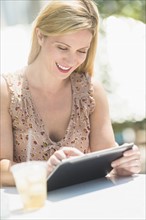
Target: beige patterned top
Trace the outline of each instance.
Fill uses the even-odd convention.
[[[93,88],[91,83],[90,78],[87,74],[81,73],[72,73],[70,77],[72,87],[73,99],[73,106],[69,123],[64,137],[59,142],[55,142],[51,140],[49,136],[45,131],[44,125],[42,120],[34,107],[29,88],[29,87],[24,68],[14,73],[9,73],[3,75],[8,85],[10,91],[11,97],[11,102],[9,110],[12,118],[13,133],[14,143],[14,162],[21,162],[26,161],[27,153],[28,135],[28,131],[31,127],[32,138],[31,143],[32,143],[31,156],[30,160],[46,160],[58,149],[63,146],[68,146],[75,147],[85,153],[89,152],[89,140],[90,126],[89,115],[94,111],[95,105],[95,101],[93,97]]]

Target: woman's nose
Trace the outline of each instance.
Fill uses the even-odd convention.
[[[72,53],[68,54],[68,57],[67,55],[66,60],[69,66],[73,66],[77,65],[78,61],[77,55],[75,54],[70,54]]]

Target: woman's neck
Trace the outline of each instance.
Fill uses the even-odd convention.
[[[35,63],[28,65],[27,69],[26,70],[26,76],[30,86],[37,89],[41,89],[42,91],[47,92],[54,94],[59,92],[61,90],[68,84],[69,80],[69,78],[62,80],[54,77],[52,73],[51,75],[45,67],[37,62],[33,62]]]

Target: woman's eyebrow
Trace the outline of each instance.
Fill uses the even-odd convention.
[[[68,47],[72,47],[71,46],[65,43],[59,41],[55,41],[55,43],[63,44],[64,45]]]
[[[55,41],[55,43],[62,44],[68,47],[72,47],[71,46],[63,42],[57,41]],[[79,49],[87,49],[91,47],[89,46],[87,46],[85,47]]]

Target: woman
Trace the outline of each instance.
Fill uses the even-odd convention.
[[[28,65],[15,73],[3,75],[1,89],[2,87],[1,101],[2,99],[1,112],[1,170],[8,172],[12,164],[22,162],[27,160],[27,145],[29,141],[29,133],[31,133],[31,147],[30,160],[48,160],[48,172],[50,173],[55,166],[67,157],[80,155],[90,152],[112,147],[116,146],[110,119],[107,98],[104,90],[100,83],[93,85],[90,78],[93,74],[93,68],[97,42],[98,30],[99,16],[97,8],[95,4],[92,0],[80,0],[70,1],[51,1],[42,9],[34,22],[32,37],[32,44],[28,60]],[[114,170],[120,175],[129,175],[140,172],[140,152],[135,145],[134,148],[126,152],[123,157],[112,163]],[[10,184],[10,180],[4,180],[4,184]]]

